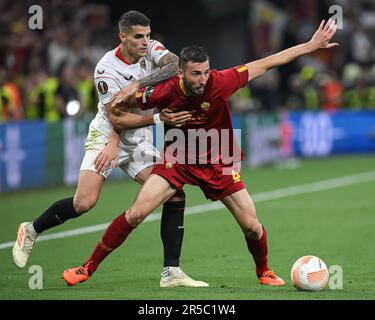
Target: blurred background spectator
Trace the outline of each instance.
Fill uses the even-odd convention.
[[[164,42],[168,48],[178,53],[183,45],[193,43],[205,46],[209,51],[213,67],[219,69],[261,58],[296,44],[309,40],[322,19],[328,19],[330,5],[340,5],[343,10],[343,27],[334,38],[341,46],[330,50],[323,50],[304,57],[291,64],[270,72],[236,94],[232,99],[233,112],[240,113],[286,109],[303,109],[335,111],[342,108],[375,109],[375,0],[350,0],[223,0],[139,1],[129,0],[125,2],[78,0],[65,1],[59,0],[23,1],[1,0],[0,6],[0,122],[13,121],[24,119],[42,119],[53,121],[70,116],[95,115],[97,99],[92,79],[95,65],[103,55],[117,45],[117,19],[125,11],[135,9],[142,11],[151,18],[151,27],[155,38]],[[29,15],[28,8],[35,3],[43,8],[43,30],[29,30],[28,25]],[[67,106],[73,101],[78,102],[79,107],[68,113]]]

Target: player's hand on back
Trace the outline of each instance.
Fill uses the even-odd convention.
[[[330,19],[325,24],[325,20],[322,20],[320,25],[318,29],[313,36],[309,42],[312,45],[314,50],[316,50],[322,48],[330,48],[340,45],[337,43],[329,43],[329,42],[335,34],[337,30],[337,26],[334,20]]]
[[[191,113],[187,111],[174,112],[173,110],[166,108],[160,112],[160,120],[165,122],[164,123],[171,126],[180,127],[188,122],[192,117]]]

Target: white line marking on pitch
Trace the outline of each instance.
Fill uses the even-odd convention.
[[[338,188],[368,182],[375,181],[375,171],[370,171],[362,173],[346,176],[305,184],[268,191],[251,195],[255,203],[256,203],[278,199],[292,196]],[[109,223],[105,223],[91,226],[79,228],[68,231],[59,232],[38,237],[37,241],[45,241],[49,240],[69,237],[78,235],[91,233],[104,230],[108,227]],[[214,211],[221,209],[226,207],[220,202],[212,202],[206,204],[198,205],[186,208],[185,215],[190,215]],[[152,213],[144,222],[156,221],[161,219],[161,213]],[[15,241],[13,241],[0,244],[0,250],[13,247]]]

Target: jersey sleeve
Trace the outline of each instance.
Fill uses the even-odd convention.
[[[155,86],[151,86],[139,89],[136,94],[136,101],[138,107],[144,110],[155,108],[162,109],[163,107],[167,107],[172,93],[168,89],[167,82],[163,82]]]
[[[239,89],[245,86],[248,82],[248,70],[247,66],[243,65],[220,71],[217,72],[217,76],[219,83],[220,89],[224,97],[224,98],[228,98],[235,92]]]
[[[122,89],[119,81],[116,77],[115,72],[107,67],[101,68],[99,65],[96,69],[94,74],[95,86],[98,93],[99,100],[104,104],[106,104],[111,101],[112,96],[117,92]]]
[[[154,40],[150,40],[148,48],[148,52],[147,52],[149,56],[156,66],[157,64],[158,66],[160,59],[161,59],[170,52],[168,49],[166,49],[164,45],[158,41]]]

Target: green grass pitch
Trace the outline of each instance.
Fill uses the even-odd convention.
[[[283,287],[270,287],[258,285],[255,275],[253,262],[247,251],[243,236],[231,215],[224,209],[185,216],[185,234],[181,262],[182,267],[191,276],[211,283],[209,288],[159,288],[160,273],[162,268],[162,247],[159,233],[160,221],[146,222],[133,232],[124,245],[114,252],[106,259],[93,277],[86,282],[71,288],[67,287],[61,278],[61,272],[66,268],[79,265],[87,258],[104,231],[40,242],[35,245],[26,269],[17,269],[13,263],[10,248],[0,249],[0,299],[149,299],[153,300],[170,299],[230,300],[277,299],[375,299],[375,276],[374,272],[375,254],[375,180],[372,181],[265,201],[256,202],[258,216],[268,231],[270,267],[286,280],[287,284]],[[253,170],[242,170],[242,178],[251,194],[255,195],[263,192],[375,170],[375,155],[308,160],[302,161],[301,166],[295,169],[278,169],[269,167]],[[75,188],[62,187],[0,195],[0,244],[15,240],[17,226],[20,222],[32,220],[53,202],[61,198],[72,196]],[[128,207],[134,198],[139,188],[136,182],[127,181],[105,184],[97,206],[90,212],[78,219],[70,221],[44,234],[48,234],[109,222]],[[339,265],[343,271],[343,290],[332,290],[328,287],[320,292],[298,292],[290,282],[290,269],[296,259],[307,254],[317,255],[325,261],[328,266]],[[29,268],[33,265],[40,265],[43,271],[43,290],[29,290]],[[198,188],[189,186],[185,188],[187,195],[187,206],[209,203]]]

